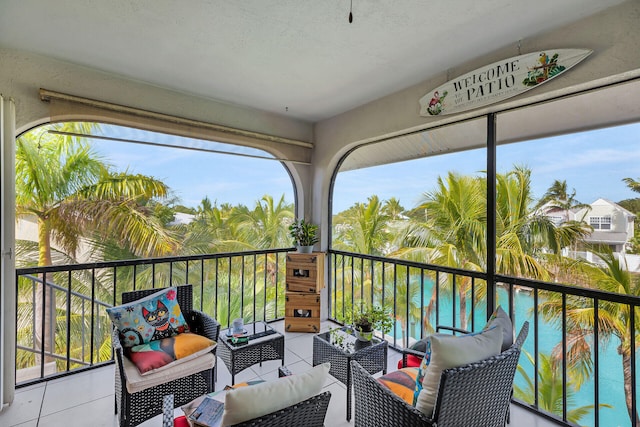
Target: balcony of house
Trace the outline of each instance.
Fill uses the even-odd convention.
[[[388,344],[387,371],[396,371],[404,349],[427,336],[438,324],[480,332],[487,322],[487,307],[500,305],[507,311],[516,329],[527,321],[532,325],[519,360],[511,409],[511,426],[578,425],[638,425],[627,414],[637,412],[635,331],[640,298],[498,275],[493,298],[485,274],[401,260],[330,250],[327,255],[326,288],[322,293],[322,304],[329,316],[320,323],[320,333],[339,327],[349,311],[362,302],[384,307],[393,317],[393,327],[382,336]],[[242,317],[245,323],[264,321],[284,336],[285,348],[284,364],[295,374],[312,368],[314,333],[290,332],[285,323],[287,249],[271,250],[17,269],[16,284],[18,290],[16,359],[18,374],[16,397],[11,407],[0,415],[0,425],[85,425],[89,417],[92,425],[118,425],[118,418],[114,411],[114,366],[110,339],[111,323],[104,309],[120,303],[120,293],[134,289],[159,288],[187,283],[193,286],[193,306],[218,320],[225,329],[235,317]],[[220,390],[234,382],[276,379],[282,361],[275,360],[253,365],[233,376],[218,356],[215,389]],[[331,375],[322,388],[332,395],[324,425],[354,425],[354,420],[346,421],[347,387]],[[159,425],[161,414],[141,425]],[[612,330],[610,316],[616,313],[618,330]],[[183,413],[176,407],[176,416]]]

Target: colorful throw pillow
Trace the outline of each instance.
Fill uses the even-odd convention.
[[[424,344],[425,342],[424,351],[425,355],[419,365],[418,373],[417,373],[412,401],[412,405],[415,407],[419,396],[422,391],[423,387],[423,383],[429,363],[430,365],[431,358],[431,341],[432,335],[423,340]]]
[[[142,375],[148,374],[160,370],[175,361],[185,362],[201,355],[209,352],[215,347],[216,343],[208,338],[192,333],[183,333],[173,337],[156,340],[143,344],[132,347],[126,351],[126,355],[136,366]]]
[[[405,368],[386,374],[376,380],[386,387],[396,395],[410,405],[413,405],[413,399],[416,380],[418,373],[418,368],[415,367],[411,368]]]
[[[106,309],[109,317],[120,333],[121,342],[124,347],[130,347],[174,336],[189,330],[176,298],[177,292],[175,287],[169,287],[134,302]]]
[[[427,342],[427,352],[423,363],[425,365],[422,387],[418,395],[415,407],[430,418],[432,417],[442,371],[449,368],[457,367],[482,360],[500,353],[500,349],[502,342],[502,327],[498,325],[492,328],[477,334],[471,334],[459,336],[442,336],[432,335]]]
[[[514,339],[514,335],[513,326],[510,318],[507,313],[503,310],[501,306],[498,306],[489,319],[483,330],[487,330],[496,325],[500,325],[502,327],[503,337],[503,341],[501,347],[501,351],[507,350],[513,343]]]

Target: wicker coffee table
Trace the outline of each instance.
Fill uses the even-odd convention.
[[[233,343],[228,329],[221,330],[218,341],[217,355],[222,359],[232,376],[232,385],[235,385],[235,375],[258,362],[261,366],[263,361],[282,359],[282,365],[284,365],[284,355],[285,353],[284,336],[264,322],[256,322],[256,323],[244,325],[247,332],[248,342],[242,343]]]
[[[356,360],[371,374],[381,371],[386,375],[387,369],[387,342],[375,337],[369,342],[358,341],[352,334],[345,332],[345,327],[334,331],[320,334],[313,337],[313,366],[328,362],[332,363],[329,373],[347,386],[347,409],[346,420],[350,421],[351,417],[352,385],[352,375],[350,367],[351,360]]]

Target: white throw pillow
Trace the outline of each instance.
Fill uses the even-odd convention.
[[[330,368],[330,363],[324,363],[302,374],[297,374],[250,386],[226,391],[225,404],[222,422],[222,427],[236,424],[277,411],[305,400],[320,393]]]
[[[419,394],[416,403],[416,408],[428,416],[432,418],[439,386],[441,374],[444,369],[462,366],[466,364],[482,360],[500,353],[503,336],[501,326],[497,326],[477,334],[473,334],[458,336],[450,336],[434,335],[430,337],[431,351],[430,359],[422,384],[422,389]]]

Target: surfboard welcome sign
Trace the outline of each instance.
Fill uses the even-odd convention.
[[[451,80],[429,92],[419,100],[421,108],[420,115],[424,117],[457,113],[477,108],[502,101],[534,88],[562,74],[580,62],[593,52],[588,49],[548,49],[548,50],[522,55],[499,61],[475,70]]]

